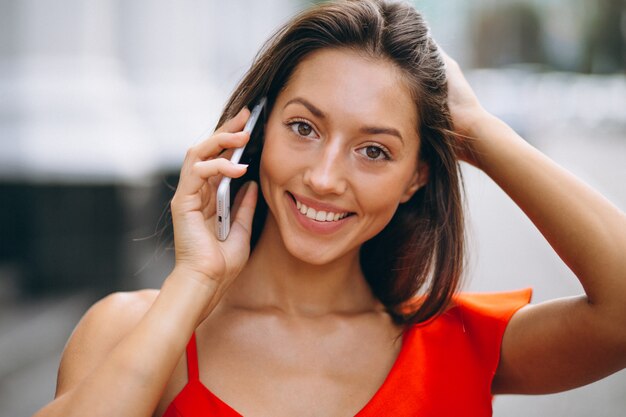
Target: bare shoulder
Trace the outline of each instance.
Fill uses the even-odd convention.
[[[130,292],[119,292],[113,293],[96,302],[83,316],[70,337],[63,352],[58,373],[56,396],[60,395],[73,387],[90,374],[97,365],[139,322],[151,306],[158,295],[159,291],[150,289]]]

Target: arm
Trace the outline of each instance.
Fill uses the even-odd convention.
[[[183,164],[179,184],[171,205],[176,247],[176,267],[166,279],[157,297],[154,292],[112,295],[93,306],[81,321],[66,346],[60,366],[55,400],[36,413],[35,417],[64,416],[110,416],[147,417],[153,414],[161,395],[195,328],[212,311],[224,292],[243,267],[248,257],[251,223],[256,200],[256,187],[251,186],[239,194],[234,206],[238,207],[229,238],[222,243],[215,238],[215,210],[213,177],[219,174],[235,177],[243,175],[246,167],[234,165],[224,159],[213,159],[222,149],[241,145],[248,140],[248,135],[240,132],[250,112],[242,111],[208,139],[190,149]]]
[[[606,199],[523,140],[508,126],[482,109],[455,62],[448,58],[449,104],[455,126],[465,150],[462,158],[476,166],[493,179],[521,208],[580,281],[586,293],[578,297],[556,300],[524,308],[515,314],[505,331],[500,362],[492,388],[495,393],[549,393],[573,388],[595,381],[624,368],[626,364],[626,262],[626,216]]]
[[[185,284],[174,272],[166,281],[159,296],[149,292],[112,294],[94,305],[80,321],[64,350],[59,369],[55,399],[34,416],[68,416],[91,415],[150,416],[157,405],[160,395],[171,373],[178,362],[193,328],[192,319],[205,304],[203,297],[211,297],[210,291],[201,291]],[[182,297],[189,301],[189,306],[175,306]]]

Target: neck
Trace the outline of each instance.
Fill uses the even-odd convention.
[[[227,304],[238,307],[257,309],[268,308],[276,309],[290,315],[317,316],[328,314],[356,314],[379,309],[381,304],[373,295],[360,267],[358,249],[326,264],[314,265],[293,257],[284,245],[277,228],[267,224],[245,268],[229,289],[225,298]]]

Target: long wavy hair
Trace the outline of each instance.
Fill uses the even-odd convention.
[[[252,106],[260,97],[267,96],[269,111],[299,62],[314,51],[326,48],[345,48],[394,63],[404,74],[416,104],[420,147],[419,156],[429,167],[429,180],[408,202],[401,204],[389,224],[377,235],[362,245],[360,256],[362,270],[374,294],[384,305],[396,323],[411,324],[425,321],[443,312],[459,287],[464,263],[464,225],[461,193],[462,182],[455,150],[453,127],[447,103],[447,85],[444,61],[424,19],[411,5],[380,0],[345,0],[319,4],[299,14],[281,28],[267,41],[230,97],[218,122],[218,127],[232,117],[244,106]],[[262,150],[263,132],[261,128],[252,138],[249,146],[254,155],[249,176],[258,181],[258,162]],[[267,206],[261,195],[254,218],[252,248],[256,244],[267,214]]]

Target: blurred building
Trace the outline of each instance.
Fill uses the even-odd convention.
[[[225,99],[263,41],[281,20],[295,11],[300,4],[286,0],[259,2],[229,2],[182,0],[175,3],[163,1],[66,0],[60,3],[41,0],[1,0],[0,9],[0,229],[0,288],[9,288],[8,280],[21,291],[33,294],[92,287],[104,292],[135,285],[125,284],[146,261],[133,249],[132,239],[152,235],[172,189],[165,184],[171,173],[177,173],[186,148],[214,126]]]
[[[487,1],[471,2],[472,25],[473,65],[480,67],[499,67],[517,64],[534,64],[542,66],[545,70],[568,71],[588,73],[626,73],[626,0],[600,0],[591,2],[583,0],[555,0],[546,2],[530,0]]]
[[[0,185],[3,202],[0,207],[0,263],[10,266],[1,270],[29,293],[100,284],[106,291],[123,285],[119,277],[131,274],[137,265],[127,268],[132,238],[150,236],[171,191],[161,183],[173,182],[186,148],[214,125],[223,103],[265,38],[283,21],[307,3],[287,0],[229,2],[184,0],[174,3],[163,0],[65,0],[59,3],[40,0],[0,0]],[[507,69],[470,76],[492,110],[527,132],[546,119],[543,110],[526,118],[522,113],[553,106],[553,99],[540,93],[564,87],[568,99],[566,120],[600,120],[610,113],[610,124],[620,126],[624,117],[610,112],[625,105],[619,98],[624,86],[623,77],[595,78],[547,75],[546,71],[579,71],[585,73],[625,73],[625,0],[585,0],[427,1],[416,0],[443,46],[465,66]],[[594,112],[589,109],[589,97],[598,97],[600,109]],[[616,100],[600,100],[605,91]],[[524,96],[515,88],[524,84]],[[506,100],[512,94],[520,100]]]
[[[185,0],[174,3],[163,0],[65,0],[59,3],[42,0],[0,0],[0,196],[0,265],[0,275],[9,276],[29,293],[84,286],[102,286],[105,291],[122,286],[122,279],[136,269],[132,239],[152,235],[171,190],[162,183],[173,182],[186,148],[214,125],[224,101],[262,43],[279,24],[307,3],[287,0],[229,2]],[[496,68],[500,71],[483,71],[469,76],[492,110],[526,133],[548,125],[572,123],[623,127],[624,116],[614,111],[623,107],[626,19],[625,0],[576,0],[436,1],[416,0],[442,45],[466,67]],[[551,71],[623,74],[616,76],[589,78],[576,75],[551,75]],[[557,98],[565,109],[565,116],[549,116]],[[545,96],[543,92],[560,90],[562,94]]]

